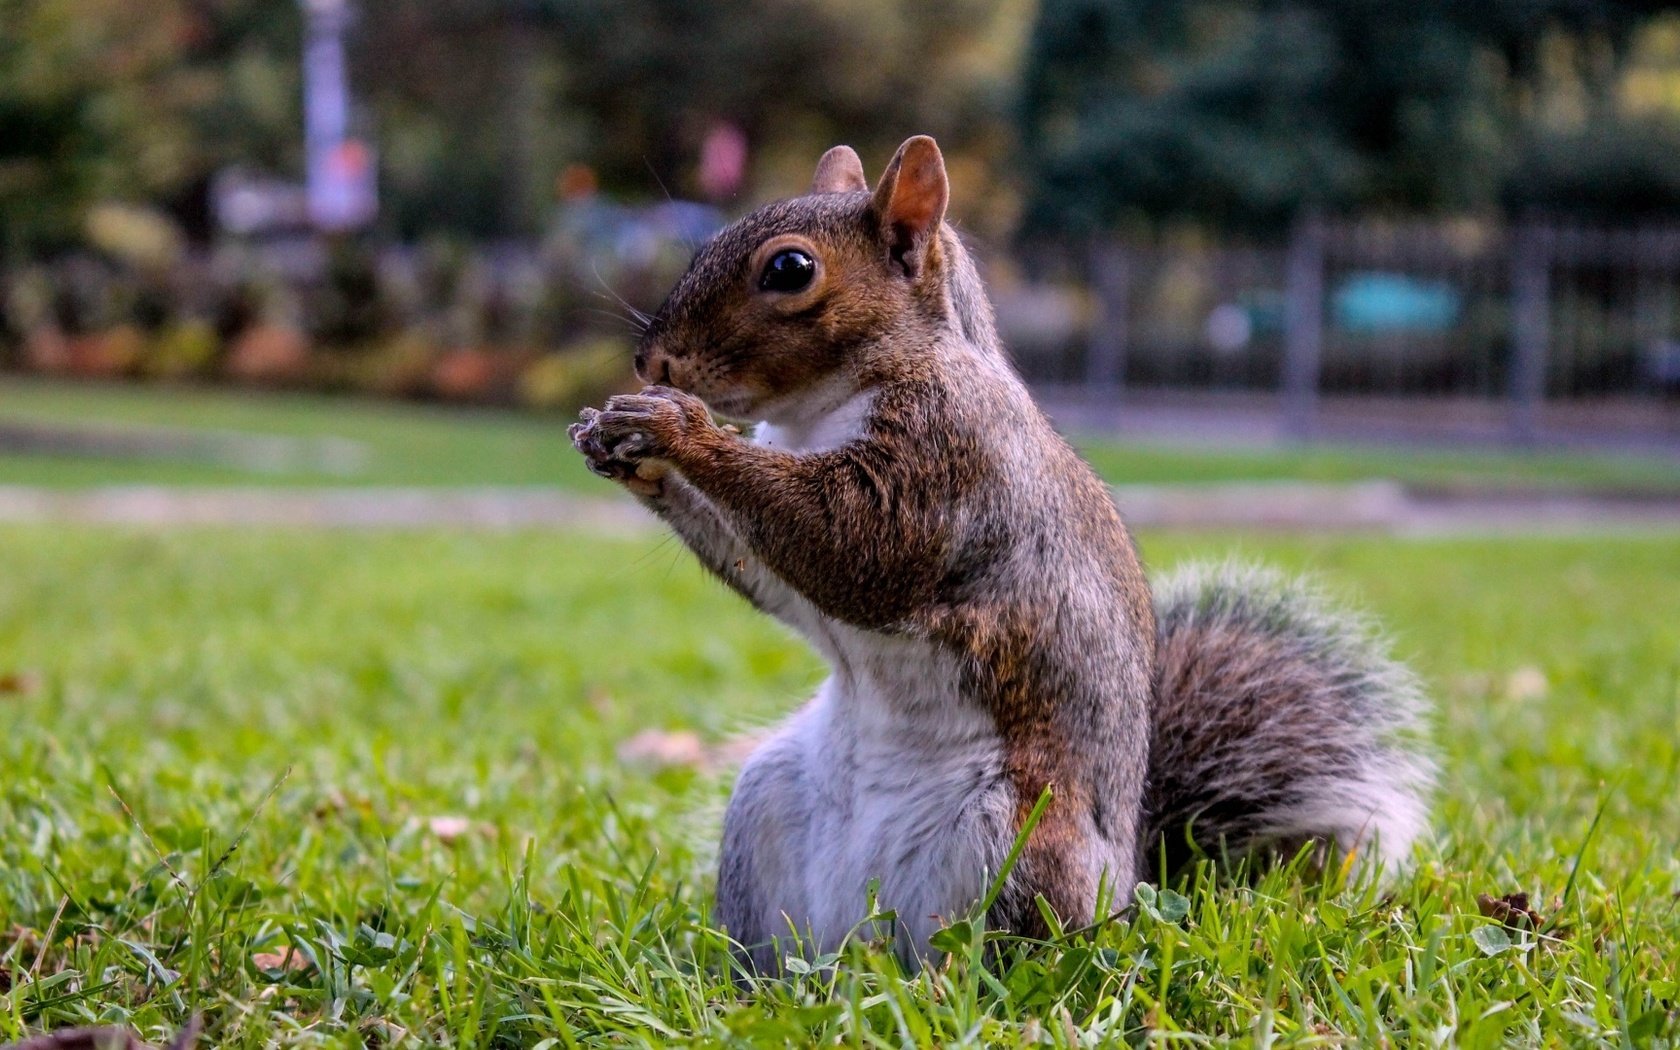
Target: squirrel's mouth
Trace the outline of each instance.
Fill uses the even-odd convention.
[[[731,383],[722,391],[711,389],[715,377],[707,375],[704,368],[695,368],[691,362],[673,357],[657,348],[645,346],[636,353],[634,365],[637,377],[646,384],[670,387],[699,397],[717,414],[740,419],[752,410],[757,399],[749,392]]]

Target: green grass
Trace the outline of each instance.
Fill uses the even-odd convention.
[[[556,1046],[669,1042],[874,1045],[1178,1042],[1184,1035],[1285,1045],[1650,1045],[1680,1036],[1680,542],[1676,538],[1401,542],[1375,539],[1145,539],[1154,566],[1231,550],[1313,572],[1382,616],[1438,696],[1446,776],[1435,841],[1389,895],[1285,871],[1245,888],[1196,883],[1139,918],[1046,946],[1006,944],[997,959],[958,958],[937,972],[904,978],[880,951],[858,944],[789,982],[737,988],[707,917],[724,774],[628,767],[614,759],[616,743],[644,728],[693,729],[712,741],[790,709],[821,673],[807,651],[701,575],[668,542],[580,536],[0,529],[0,1037],[91,1020],[130,1023],[156,1040],[200,1011],[213,1046],[342,1045]],[[1541,935],[1503,932],[1478,914],[1476,895],[1527,891],[1552,923]],[[314,964],[292,972],[257,965],[289,944]],[[466,818],[464,835],[437,834],[438,816]]]
[[[129,483],[330,485],[353,484],[428,485],[561,485],[602,491],[569,448],[561,416],[380,403],[348,398],[66,383],[0,377],[0,422],[76,423],[112,427],[207,428],[295,438],[343,438],[358,443],[367,455],[359,470],[345,475],[302,466],[259,473],[202,461],[0,454],[0,483],[64,486]],[[1089,439],[1081,443],[1094,464],[1111,482],[1155,483],[1301,479],[1334,483],[1382,478],[1430,484],[1635,487],[1680,493],[1680,458],[1550,453],[1525,454],[1486,450],[1431,451],[1359,447],[1242,448],[1188,448]]]
[[[254,471],[202,460],[0,454],[0,483],[66,486],[105,484],[418,485],[589,485],[594,482],[565,437],[566,418],[490,410],[389,403],[346,397],[101,384],[75,384],[0,377],[0,422],[75,424],[105,427],[210,429],[300,439],[342,438],[358,444],[366,458],[353,473],[332,472],[304,463],[287,469]]]

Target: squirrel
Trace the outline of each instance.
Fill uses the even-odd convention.
[[[1087,924],[1128,903],[1138,879],[1176,871],[1193,858],[1317,848],[1388,870],[1400,865],[1425,827],[1434,767],[1421,735],[1429,708],[1419,687],[1363,619],[1334,611],[1308,586],[1265,571],[1228,565],[1184,570],[1152,590],[1109,488],[1050,425],[1005,353],[974,260],[945,219],[950,189],[935,140],[917,135],[903,143],[871,191],[856,152],[839,145],[822,156],[808,193],[754,210],[706,242],[640,337],[634,365],[646,388],[583,411],[568,433],[591,470],[628,488],[726,585],[809,640],[833,668],[816,694],[745,759],[725,814],[714,916],[758,971],[775,971],[785,950],[830,951],[878,907],[895,913],[895,950],[909,965],[930,958],[929,936],[988,897],[1026,823],[1038,812],[985,917],[991,927],[1044,936],[1043,903],[1063,924]],[[712,415],[758,423],[748,436]]]

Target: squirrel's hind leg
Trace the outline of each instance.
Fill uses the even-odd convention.
[[[737,943],[750,967],[758,973],[779,973],[784,945],[811,913],[805,890],[810,859],[808,845],[817,803],[808,772],[808,756],[801,736],[802,721],[810,716],[808,704],[755,749],[742,766],[726,811],[714,918]]]

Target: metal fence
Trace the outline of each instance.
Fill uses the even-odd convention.
[[[1326,405],[1382,401],[1403,406],[1458,404],[1489,418],[1512,440],[1534,441],[1560,411],[1578,416],[1585,406],[1627,428],[1680,433],[1680,227],[1617,229],[1534,224],[1507,227],[1484,222],[1333,222],[1309,217],[1282,243],[1240,244],[1189,234],[1097,242],[1081,260],[1064,253],[1028,255],[1030,270],[1049,280],[1074,277],[1087,289],[1070,325],[1033,324],[1030,298],[1023,308],[1007,293],[1000,297],[1000,316],[1029,376],[1042,383],[1079,385],[1086,393],[1119,395],[1129,390],[1211,390],[1264,395],[1291,433],[1312,434]]]

